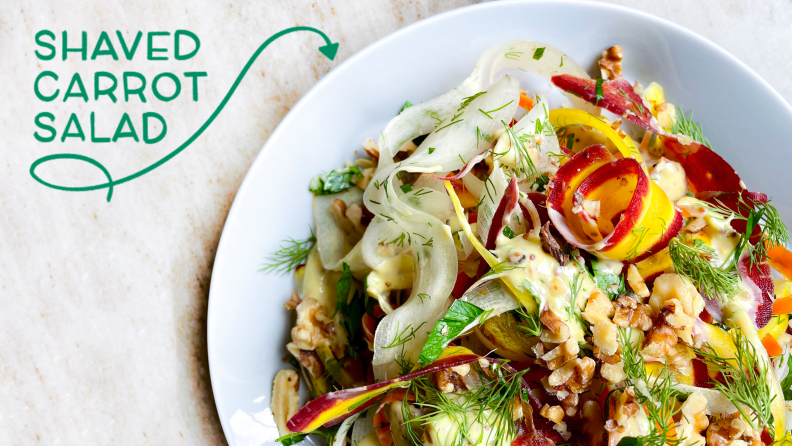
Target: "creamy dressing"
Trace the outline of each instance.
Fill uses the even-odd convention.
[[[671,201],[674,202],[684,197],[687,191],[687,179],[684,170],[680,164],[676,162],[662,158],[654,167],[648,178],[663,190]]]
[[[576,312],[582,310],[588,297],[595,290],[595,285],[589,276],[580,270],[576,263],[571,262],[566,266],[562,266],[551,256],[545,253],[538,242],[527,240],[520,236],[510,239],[501,234],[496,240],[496,248],[494,252],[498,260],[508,267],[519,267],[505,272],[505,278],[518,288],[524,290],[537,298],[540,311],[547,307],[570,327],[570,336],[579,341],[583,340],[584,334],[579,324],[571,319],[568,311],[571,304],[571,289],[574,281],[579,281],[580,288],[575,300]]]
[[[411,254],[402,254],[389,258],[383,262],[367,276],[367,292],[377,298],[383,311],[387,314],[393,310],[387,298],[390,290],[395,290],[406,289],[412,287],[413,279],[414,262]]]
[[[467,438],[461,437],[459,420],[446,415],[435,418],[430,422],[431,429],[429,431],[433,444],[443,446],[452,446],[460,444],[471,446],[481,445],[496,446],[509,446],[517,435],[504,435],[509,429],[506,425],[498,426],[492,424],[505,421],[510,424],[512,419],[504,420],[499,420],[499,415],[487,410],[482,413],[472,408],[464,413],[464,427]],[[451,393],[445,395],[452,400],[460,400],[464,397]]]

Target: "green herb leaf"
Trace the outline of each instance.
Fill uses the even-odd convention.
[[[357,166],[352,166],[341,169],[336,169],[332,170],[326,174],[318,175],[314,177],[309,185],[309,190],[316,195],[324,195],[336,193],[346,190],[351,186],[353,177],[358,177],[363,178],[362,174]]]
[[[399,113],[403,112],[404,110],[413,106],[414,105],[410,102],[408,101],[407,100],[401,109]]]
[[[602,84],[603,84],[604,80],[603,78],[600,78],[596,80],[596,88],[595,92],[596,96],[596,100],[595,105],[597,104],[604,99],[604,96]]]
[[[402,184],[400,187],[401,190],[405,193],[411,192],[413,188],[413,184],[408,183],[406,184]]]
[[[429,147],[428,152],[430,154],[432,154],[435,150],[435,148],[431,147]]]
[[[301,433],[292,433],[281,437],[275,440],[283,445],[281,446],[291,446],[296,444],[304,440],[307,434]]]
[[[628,437],[622,437],[618,443],[617,446],[643,446],[643,443],[640,438],[631,437],[627,436]]]
[[[420,354],[418,361],[421,364],[430,364],[439,357],[445,347],[454,339],[461,334],[466,327],[471,324],[480,316],[484,313],[484,310],[472,304],[459,300],[455,300],[443,317],[436,324],[432,330]]]
[[[536,48],[533,55],[533,59],[536,60],[540,60],[543,56],[546,47],[542,47],[540,48]]]
[[[593,278],[598,288],[608,295],[611,300],[616,300],[618,296],[626,292],[626,288],[624,278],[611,272],[606,272],[601,268],[597,268],[598,262],[592,260],[593,268]]]
[[[503,230],[503,234],[510,239],[514,239],[517,235],[514,232],[509,226],[505,226]]]

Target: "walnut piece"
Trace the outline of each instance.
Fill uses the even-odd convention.
[[[375,161],[378,161],[379,157],[379,148],[378,143],[371,138],[367,138],[362,144],[362,147],[367,154]]]
[[[624,371],[624,365],[623,361],[619,361],[613,364],[607,363],[603,363],[600,370],[601,376],[611,383],[615,384],[620,382],[626,379],[626,374]]]
[[[355,239],[359,239],[365,230],[361,222],[363,214],[362,209],[356,202],[348,206],[343,200],[338,199],[334,199],[331,203],[329,207],[337,224],[347,236]]]
[[[614,306],[609,297],[599,290],[596,290],[591,294],[587,300],[583,316],[589,323],[594,324],[603,319],[608,319],[614,315]]]
[[[618,79],[622,77],[622,67],[623,53],[621,48],[619,45],[615,45],[607,50],[602,52],[602,58],[599,62],[600,71],[603,79],[610,80]]]
[[[678,337],[673,327],[668,324],[666,320],[667,309],[664,309],[659,317],[655,320],[653,325],[647,335],[643,345],[642,353],[647,356],[657,358],[664,358],[677,343]]]
[[[314,350],[317,346],[330,345],[331,334],[333,331],[333,323],[328,317],[323,306],[315,299],[311,297],[306,297],[300,304],[296,306],[297,314],[297,321],[291,332],[293,344],[299,349],[304,350]]]
[[[607,319],[603,319],[591,326],[592,334],[593,344],[598,347],[600,354],[608,356],[615,354],[619,347],[618,340],[618,327],[611,321]]]
[[[563,420],[564,414],[563,409],[559,406],[550,406],[545,404],[540,411],[540,415],[548,419],[554,423],[559,423]]]
[[[634,299],[626,295],[621,295],[614,303],[615,310],[613,322],[620,327],[625,328],[630,327],[645,331],[650,329],[652,325],[652,320],[649,315],[650,309],[649,305],[639,303]]]
[[[551,310],[547,307],[542,310],[540,317],[540,320],[544,326],[540,339],[543,342],[547,342],[560,343],[566,341],[570,336],[570,332],[569,328],[564,321]]]
[[[559,395],[560,392],[573,393],[580,393],[588,389],[594,374],[595,365],[595,361],[590,358],[586,357],[573,359],[560,368],[552,372],[547,379],[547,383],[560,399],[566,398],[566,394]]]
[[[546,361],[546,367],[551,371],[559,368],[572,359],[576,358],[580,350],[578,344],[571,338],[560,344],[549,352],[541,356],[541,360]]]
[[[443,393],[456,392],[466,390],[466,387],[460,374],[450,369],[443,369],[436,372],[436,387]]]
[[[274,380],[273,385],[271,408],[279,433],[282,436],[291,433],[286,426],[287,421],[298,411],[299,401],[299,392],[300,382],[298,373],[289,369],[284,369],[277,373]]]
[[[760,433],[755,433],[750,427],[742,418],[739,412],[735,412],[720,419],[712,423],[707,430],[706,435],[706,444],[709,446],[729,446],[744,445],[758,446],[762,445],[761,437]]]
[[[708,427],[709,423],[707,415],[707,399],[699,392],[693,392],[681,406],[682,417],[678,429],[685,440],[684,446],[704,445],[705,440],[701,432]]]
[[[627,275],[627,279],[628,283],[632,289],[638,296],[643,297],[649,297],[650,292],[638,270],[635,265],[631,265],[628,269]]]
[[[298,292],[293,291],[292,295],[291,295],[289,300],[284,304],[284,307],[288,310],[295,310],[297,307],[302,301],[297,293]]]

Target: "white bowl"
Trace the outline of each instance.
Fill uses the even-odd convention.
[[[407,99],[415,104],[447,91],[468,76],[480,55],[493,44],[512,39],[538,40],[560,48],[592,73],[601,51],[617,43],[623,47],[625,78],[640,80],[644,86],[655,80],[665,88],[667,100],[687,111],[693,109],[714,149],[735,167],[751,190],[769,193],[788,222],[792,197],[788,190],[792,151],[784,150],[792,139],[792,109],[764,80],[724,50],[681,26],[637,11],[603,3],[565,1],[539,2],[496,2],[459,9],[415,23],[365,48],[328,74],[293,108],[267,142],[245,178],[229,214],[217,252],[211,284],[208,318],[208,352],[213,390],[220,419],[230,445],[273,444],[278,435],[269,407],[272,378],[282,367],[291,319],[283,305],[290,296],[293,278],[258,273],[266,256],[278,248],[279,242],[288,237],[305,238],[312,220],[308,183],[314,174],[344,165],[367,137],[376,137]]]

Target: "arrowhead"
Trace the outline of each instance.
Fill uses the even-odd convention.
[[[332,61],[335,57],[339,47],[339,43],[332,43],[318,48],[319,51],[329,59]]]

